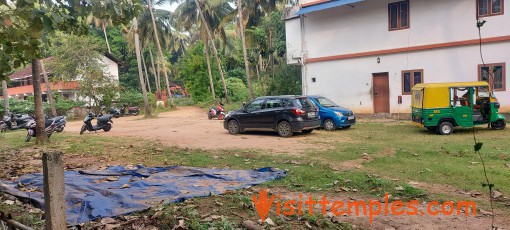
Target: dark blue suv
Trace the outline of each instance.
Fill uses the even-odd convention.
[[[338,105],[333,102],[329,99],[325,97],[319,96],[308,96],[309,99],[315,103],[315,105],[319,107],[321,121],[321,125],[325,130],[329,131],[333,131],[339,128],[349,128],[356,123],[356,117],[352,111],[344,107]]]
[[[290,137],[295,132],[311,133],[316,128],[320,127],[321,122],[319,116],[319,109],[311,100],[304,96],[268,96],[257,98],[248,104],[243,105],[243,108],[228,113],[224,120],[224,128],[228,130],[230,134],[236,134],[241,133],[247,130],[276,131],[281,137]]]

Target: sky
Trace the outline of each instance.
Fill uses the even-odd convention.
[[[172,12],[177,8],[178,4],[174,4],[166,3],[165,4],[160,6],[156,5],[155,4],[154,8],[167,10]]]

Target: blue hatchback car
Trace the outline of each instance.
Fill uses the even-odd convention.
[[[339,128],[344,128],[342,129],[350,128],[351,126],[356,124],[356,117],[352,111],[344,107],[338,105],[329,99],[325,97],[319,96],[308,96],[309,99],[316,104],[317,107],[319,107],[319,113],[321,120],[321,125],[325,130],[329,131],[333,131]]]

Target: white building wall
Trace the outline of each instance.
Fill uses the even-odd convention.
[[[299,64],[299,61],[298,61],[302,54],[301,53],[302,46],[301,39],[301,28],[300,19],[299,17],[293,18],[286,20],[285,24],[286,40],[286,46],[287,64]]]
[[[476,26],[476,0],[410,0],[410,28],[396,31],[388,31],[388,4],[399,0],[367,0],[360,3],[355,3],[354,7],[344,6],[311,13],[305,15],[305,55],[307,59],[419,46],[478,39],[478,30]],[[303,84],[303,92],[312,95],[324,95],[336,102],[352,109],[358,113],[373,113],[372,88],[372,73],[388,72],[390,85],[390,113],[402,112],[409,113],[411,97],[403,94],[403,104],[399,106],[396,98],[402,94],[401,70],[424,69],[424,83],[462,81],[478,81],[478,65],[482,64],[478,45],[470,45],[421,51],[373,56],[307,63],[304,72],[307,78]],[[510,112],[510,82],[508,78],[510,62],[510,41],[487,43],[483,45],[485,63],[506,63],[506,92],[495,92],[502,105],[502,111]],[[482,38],[510,36],[510,4],[506,1],[504,15],[482,18],[488,22],[482,28]],[[300,54],[300,18],[286,20],[288,54],[290,57]],[[290,64],[298,64],[293,62],[288,59]],[[382,62],[377,63],[378,56]],[[300,0],[301,4],[308,2]],[[317,82],[311,82],[314,77]]]
[[[309,58],[374,51],[423,45],[478,39],[478,30],[476,26],[476,0],[410,0],[410,29],[406,29],[394,31],[388,31],[388,4],[399,0],[368,0],[354,4],[354,7],[344,6],[310,13],[305,16],[305,40]],[[493,37],[510,35],[510,4],[506,1],[504,15],[487,17],[483,18],[488,22],[482,28],[482,37]]]
[[[403,103],[399,106],[397,102],[398,95],[402,95],[401,70],[423,69],[424,83],[443,82],[478,81],[478,65],[482,63],[480,58],[478,45],[469,46],[405,53],[385,55],[380,56],[380,64],[377,63],[377,57],[368,57],[312,63],[307,64],[307,76],[308,95],[322,95],[328,97],[337,103],[352,109],[357,113],[373,113],[372,86],[372,73],[388,72],[390,88],[390,112],[395,113],[399,112],[410,113],[411,95],[403,95]],[[486,63],[507,63],[507,69],[510,63],[510,42],[483,44],[484,59]],[[503,112],[510,112],[510,83],[506,69],[506,91],[495,92],[496,96],[501,103]],[[311,82],[312,77],[316,79],[315,83]]]
[[[105,56],[102,57],[102,61],[107,67],[106,72],[114,76],[117,81],[119,80],[119,75],[118,64],[107,57]]]

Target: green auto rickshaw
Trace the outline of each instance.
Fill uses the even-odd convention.
[[[453,133],[453,128],[457,126],[464,127],[471,127],[478,125],[489,124],[493,129],[500,130],[504,129],[506,125],[506,118],[497,112],[501,105],[494,96],[488,83],[484,81],[479,82],[432,83],[426,84],[416,84],[412,89],[412,121],[417,124],[439,134],[446,135]]]

